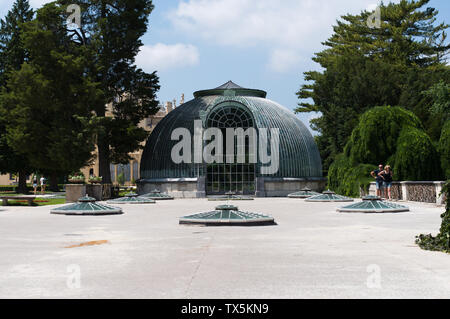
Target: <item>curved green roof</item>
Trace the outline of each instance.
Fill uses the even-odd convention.
[[[278,172],[272,175],[260,175],[261,164],[257,163],[257,176],[304,178],[322,178],[322,165],[318,149],[311,134],[304,124],[289,110],[277,103],[265,98],[265,91],[241,88],[233,83],[227,83],[215,89],[198,91],[193,94],[195,98],[179,106],[165,116],[157,125],[147,140],[142,156],[140,170],[141,180],[167,178],[193,178],[206,175],[205,164],[201,163],[174,163],[171,158],[171,149],[179,142],[170,140],[172,131],[177,128],[187,128],[193,137],[194,133],[194,120],[202,120],[204,128],[208,115],[212,110],[230,105],[248,110],[254,120],[255,128],[278,128],[280,132],[280,164]]]
[[[239,211],[237,206],[232,205],[219,205],[213,211],[186,216],[179,218],[179,224],[197,224],[217,226],[221,225],[226,226],[262,225],[268,225],[275,224],[273,217],[257,213]]]

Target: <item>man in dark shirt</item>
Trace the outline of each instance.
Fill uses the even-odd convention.
[[[381,163],[378,167],[378,169],[376,169],[370,173],[373,178],[374,176],[376,183],[376,190],[377,196],[379,196],[381,197],[383,185],[383,179],[380,175],[379,177],[379,173],[383,171],[383,166]]]

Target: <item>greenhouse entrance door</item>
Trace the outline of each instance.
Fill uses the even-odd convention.
[[[250,153],[249,146],[250,142],[248,137],[245,138],[245,163],[237,163],[238,138],[234,137],[234,163],[218,163],[206,164],[206,195],[222,195],[230,191],[237,194],[248,195],[255,195],[255,163],[249,163],[248,157]],[[245,130],[250,127],[254,127],[254,122],[252,116],[246,108],[235,104],[228,103],[212,110],[207,119],[207,127],[216,127],[221,129],[223,138],[223,154],[225,154],[226,138],[226,128],[242,128]]]

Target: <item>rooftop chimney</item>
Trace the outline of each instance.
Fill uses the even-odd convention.
[[[172,103],[170,102],[166,102],[166,109],[167,113],[171,112],[173,108],[172,107]]]

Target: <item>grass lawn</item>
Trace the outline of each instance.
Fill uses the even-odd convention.
[[[41,198],[37,197],[33,202],[32,206],[41,206],[52,205],[63,204],[66,202],[65,198]],[[27,200],[8,200],[8,206],[28,206],[28,204]],[[0,201],[0,206],[2,206],[2,201]],[[7,196],[11,196],[13,195],[9,195]],[[16,195],[19,196],[19,194]],[[0,196],[2,195],[1,193]]]

